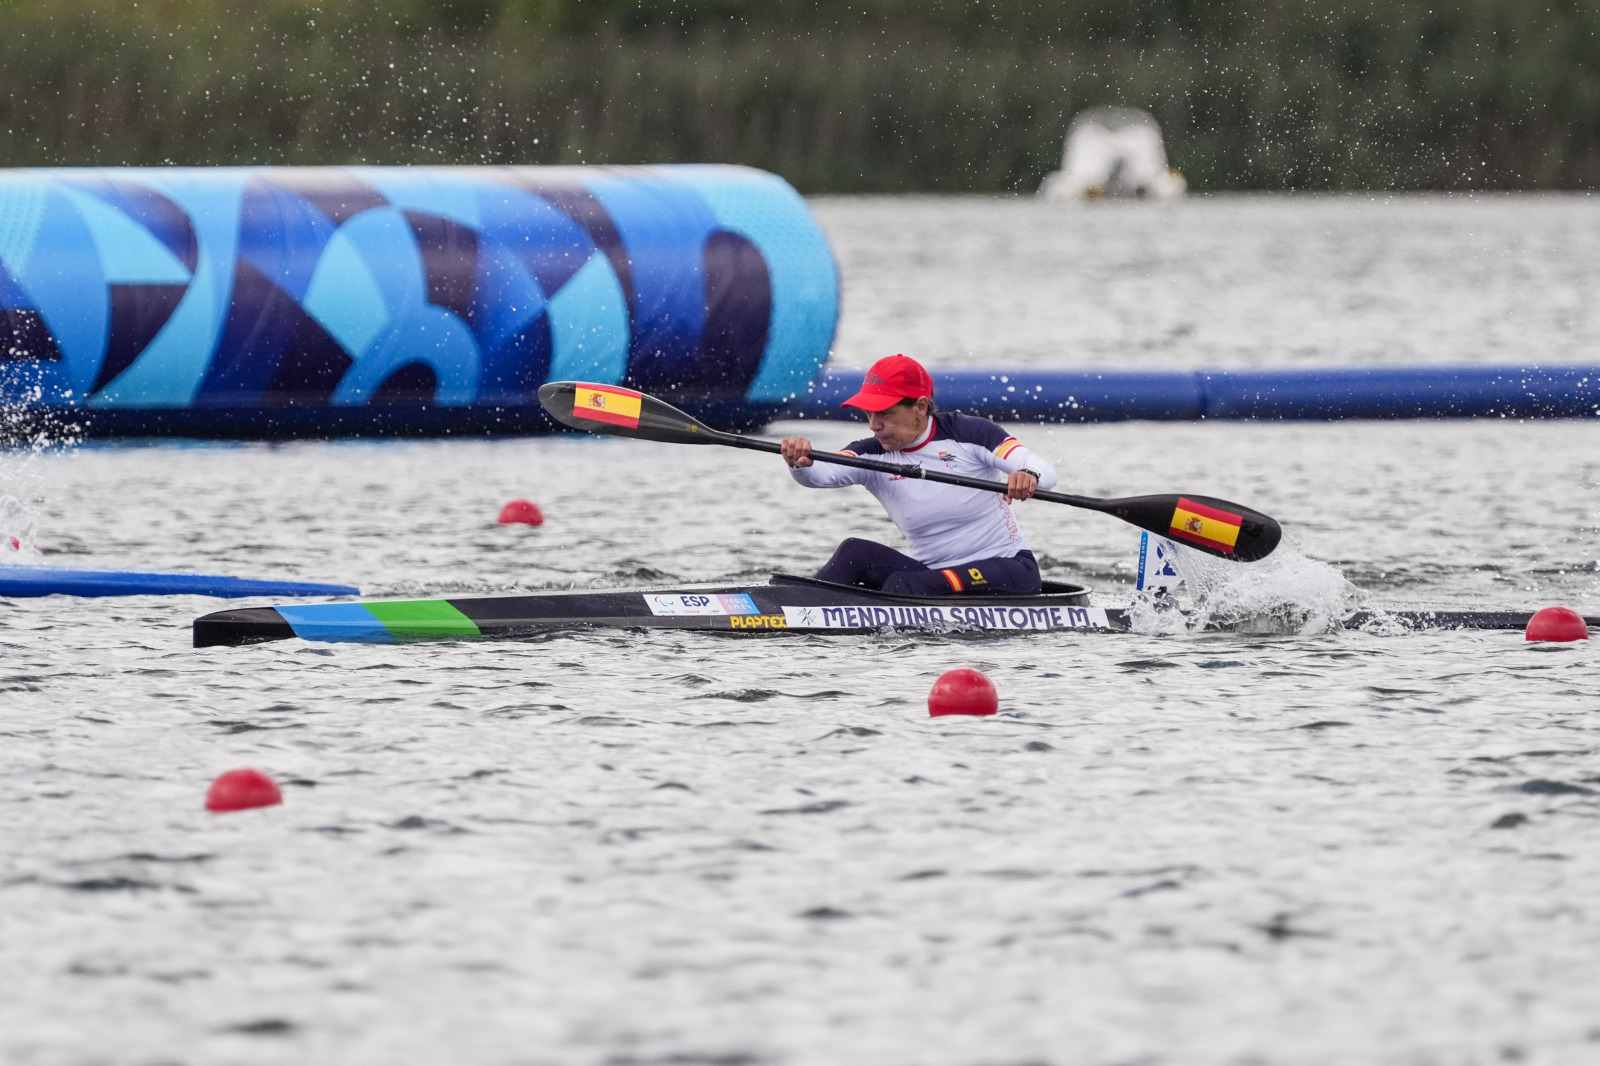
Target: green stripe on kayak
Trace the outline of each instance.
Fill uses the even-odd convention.
[[[435,637],[468,637],[481,635],[480,627],[446,600],[419,600],[415,601],[395,601],[367,602],[362,604],[396,639]]]

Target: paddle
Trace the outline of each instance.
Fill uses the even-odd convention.
[[[1273,518],[1235,503],[1200,495],[1155,495],[1105,499],[1039,490],[1032,498],[1104,513],[1212,555],[1243,561],[1256,561],[1272,553],[1282,537],[1281,527]],[[559,422],[576,429],[671,443],[717,445],[781,454],[780,444],[714,429],[656,398],[616,386],[567,381],[546,383],[539,390],[539,400],[547,412]],[[812,451],[812,460],[1004,494],[1007,484],[929,470],[914,464],[899,464],[836,453]]]

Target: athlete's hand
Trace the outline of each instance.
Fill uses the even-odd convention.
[[[1037,488],[1037,479],[1030,473],[1026,471],[1017,471],[1010,474],[1007,483],[1006,501],[1010,502],[1025,500],[1033,496]]]
[[[798,467],[808,467],[813,465],[813,460],[809,457],[813,446],[807,438],[796,436],[785,438],[781,443],[782,455],[786,462],[791,468]]]

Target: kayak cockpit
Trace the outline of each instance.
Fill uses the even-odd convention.
[[[866,596],[885,601],[928,603],[991,603],[996,604],[1026,600],[1047,599],[1054,603],[1072,606],[1087,606],[1091,592],[1087,587],[1071,583],[1042,580],[1040,593],[1025,595],[1001,594],[986,595],[967,593],[957,596],[920,597],[895,595],[856,586],[848,586],[799,575],[776,573],[769,578],[768,586],[800,586],[837,591],[854,596]]]

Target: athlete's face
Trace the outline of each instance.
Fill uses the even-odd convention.
[[[869,413],[869,428],[881,446],[887,451],[899,451],[914,444],[927,428],[929,419],[927,399],[918,399],[914,405],[895,405],[883,411]]]

